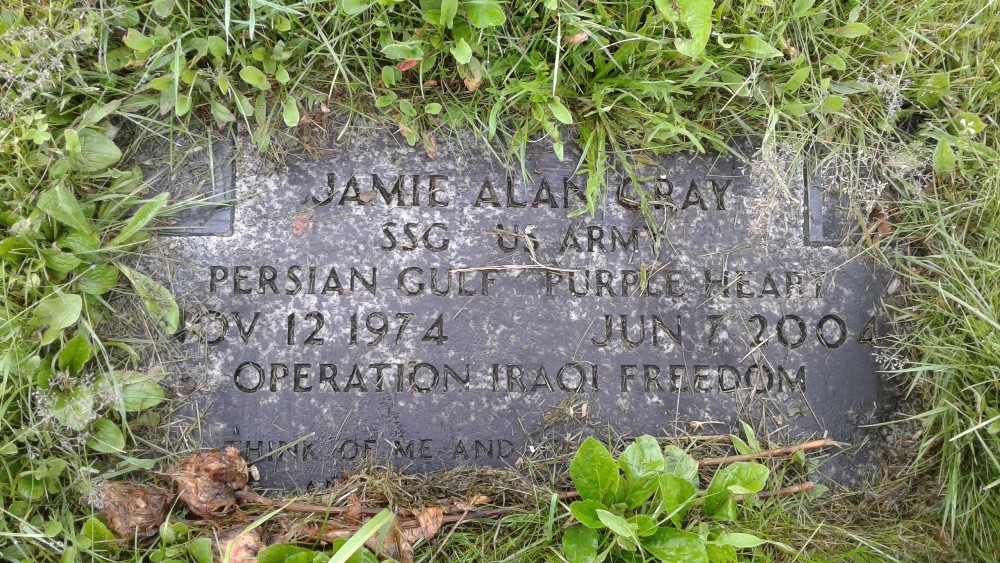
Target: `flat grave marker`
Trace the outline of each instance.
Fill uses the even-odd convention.
[[[287,170],[258,172],[235,165],[235,214],[229,235],[164,236],[172,267],[168,280],[184,311],[176,371],[192,378],[204,445],[233,445],[258,466],[264,485],[291,488],[327,483],[366,459],[425,472],[465,465],[513,466],[529,443],[559,435],[546,427],[554,408],[598,431],[603,423],[625,434],[686,432],[724,434],[737,428],[740,417],[767,417],[769,425],[794,438],[822,434],[850,443],[859,437],[859,425],[880,419],[883,396],[872,347],[885,328],[881,312],[885,281],[874,266],[818,229],[823,211],[796,171],[789,194],[772,194],[730,155],[675,155],[638,168],[626,181],[618,170],[607,173],[611,190],[591,216],[582,212],[587,174],[574,174],[578,155],[570,145],[562,163],[543,145],[529,148],[525,168],[504,166],[477,143],[441,142],[436,160],[387,133],[351,134],[332,144],[331,156],[289,161]]]

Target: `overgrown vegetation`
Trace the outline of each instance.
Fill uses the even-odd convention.
[[[240,129],[273,156],[307,136],[332,112],[388,122],[434,157],[437,139],[453,127],[469,127],[485,139],[502,138],[517,152],[541,136],[560,154],[572,126],[583,150],[591,212],[601,195],[600,178],[611,157],[626,163],[652,152],[725,147],[733,137],[761,137],[765,147],[754,166],[765,171],[806,149],[823,156],[822,170],[837,172],[862,218],[875,217],[889,226],[867,237],[873,254],[907,251],[899,263],[906,303],[898,312],[902,341],[882,353],[917,403],[922,444],[908,474],[888,470],[885,482],[851,496],[824,500],[774,499],[747,509],[746,531],[791,546],[797,554],[755,550],[758,559],[1000,559],[1000,453],[1000,169],[997,151],[1000,87],[998,13],[996,2],[775,2],[645,1],[331,0],[291,2],[210,0],[0,1],[0,275],[0,554],[18,561],[139,560],[151,550],[142,538],[110,547],[107,527],[91,515],[97,484],[111,478],[140,477],[173,454],[143,440],[141,429],[160,425],[154,408],[163,398],[159,368],[106,328],[111,318],[144,314],[167,333],[176,327],[176,308],[164,288],[126,265],[148,236],[148,222],[178,204],[146,195],[141,171],[122,162],[123,138],[187,129],[200,119]],[[560,550],[547,500],[537,512],[459,528],[417,558],[558,560]],[[171,558],[207,561],[202,542],[170,524],[155,545],[183,546]],[[930,530],[942,523],[940,541]]]

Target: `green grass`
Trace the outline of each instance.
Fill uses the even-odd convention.
[[[251,135],[257,146],[278,158],[289,145],[309,141],[327,111],[384,122],[431,153],[450,128],[461,127],[507,142],[515,158],[528,141],[543,136],[558,148],[574,130],[583,148],[592,208],[601,196],[600,173],[612,157],[627,164],[654,152],[725,148],[730,138],[761,137],[773,155],[813,151],[842,173],[862,219],[877,201],[896,225],[889,241],[868,250],[898,260],[905,303],[896,311],[906,363],[897,376],[910,392],[922,441],[907,471],[894,471],[879,488],[827,499],[774,499],[748,511],[746,527],[801,550],[796,560],[1000,559],[1000,367],[1000,168],[997,155],[1000,88],[1000,11],[996,2],[907,1],[874,3],[797,0],[717,3],[703,53],[684,16],[670,22],[672,2],[580,1],[500,2],[500,13],[459,8],[450,25],[414,0],[285,2],[224,0],[83,2],[8,0],[0,2],[0,525],[0,558],[56,562],[65,551],[96,560],[134,560],[141,551],[95,552],[87,502],[92,484],[110,476],[147,478],[142,429],[157,428],[155,373],[127,374],[142,367],[149,342],[125,341],[111,330],[113,318],[143,317],[169,326],[176,312],[157,284],[126,276],[123,265],[149,235],[127,212],[145,202],[151,215],[170,210],[145,198],[140,176],[117,158],[126,141],[206,121]],[[539,512],[455,529],[441,550],[438,560],[559,560],[558,542],[546,504]],[[755,560],[796,559],[764,550]]]

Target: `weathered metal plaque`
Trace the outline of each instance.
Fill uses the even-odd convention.
[[[291,161],[274,172],[237,162],[235,217],[230,236],[169,237],[171,285],[185,312],[177,370],[198,384],[192,395],[204,445],[233,445],[257,466],[265,485],[299,488],[326,482],[366,460],[426,471],[469,465],[515,465],[526,444],[585,428],[598,433],[605,424],[622,433],[729,433],[742,420],[754,420],[775,439],[791,440],[824,434],[846,442],[858,440],[858,426],[878,418],[881,392],[872,346],[882,329],[880,314],[884,284],[873,265],[846,248],[811,239],[807,220],[821,221],[822,206],[811,205],[801,170],[787,172],[794,180],[777,193],[774,183],[757,180],[736,157],[680,155],[606,178],[612,190],[591,216],[583,211],[587,175],[574,173],[578,156],[570,146],[562,163],[543,145],[529,151],[525,168],[504,166],[479,144],[440,142],[436,160],[386,134],[348,134],[327,156]]]

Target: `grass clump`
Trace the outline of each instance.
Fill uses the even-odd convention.
[[[126,265],[149,235],[149,222],[178,205],[147,193],[141,170],[122,161],[126,139],[169,136],[206,120],[220,128],[238,128],[272,156],[309,139],[331,113],[379,119],[434,157],[439,138],[455,127],[469,127],[485,140],[502,138],[516,157],[528,142],[549,141],[558,156],[571,135],[581,144],[590,213],[598,207],[610,158],[627,165],[654,152],[727,148],[734,137],[762,137],[768,155],[816,151],[846,185],[860,218],[882,215],[894,226],[889,239],[909,250],[899,261],[907,303],[898,309],[902,350],[912,361],[898,371],[922,412],[913,413],[924,433],[911,474],[891,475],[876,489],[819,503],[773,498],[749,509],[748,530],[798,549],[797,560],[925,559],[954,547],[974,560],[998,559],[1000,513],[994,499],[1000,486],[1000,341],[1000,239],[1000,174],[996,118],[1000,84],[997,4],[993,2],[718,2],[426,0],[338,0],[234,3],[227,0],[80,2],[11,0],[0,5],[0,551],[5,559],[26,561],[139,560],[149,551],[97,545],[108,534],[87,506],[95,483],[111,477],[145,478],[162,455],[136,431],[160,426],[154,408],[164,398],[159,369],[140,352],[147,343],[128,341],[108,331],[116,319],[142,315],[167,334],[177,327],[177,309],[165,288]],[[461,560],[559,560],[557,521],[543,499],[538,512],[457,528],[428,555]],[[196,558],[185,523],[164,527],[174,558]],[[941,539],[934,532],[937,517],[945,523]],[[784,556],[761,551],[764,561]]]

